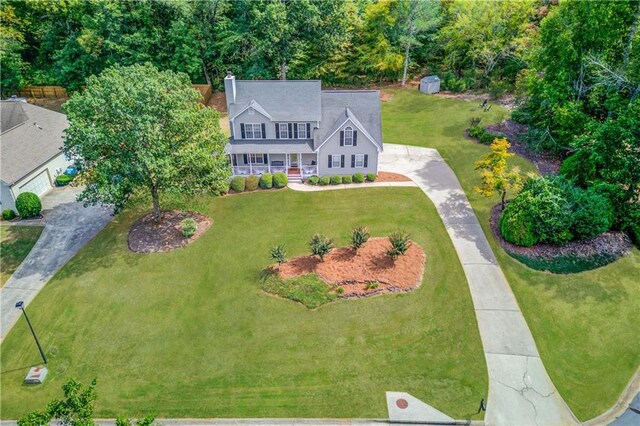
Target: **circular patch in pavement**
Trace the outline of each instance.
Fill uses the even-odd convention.
[[[408,402],[404,399],[398,399],[396,402],[396,406],[401,409],[406,409],[408,406]]]

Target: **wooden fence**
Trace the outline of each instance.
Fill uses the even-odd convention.
[[[19,93],[21,97],[40,99],[44,98],[59,99],[65,99],[69,97],[64,87],[60,86],[28,86],[21,89]],[[212,94],[211,86],[206,84],[195,84],[191,86],[200,92],[204,98],[203,103],[207,105]]]
[[[34,98],[39,99],[46,98],[61,99],[68,98],[67,92],[64,87],[58,86],[29,86],[22,88],[19,92],[20,96],[30,98]]]

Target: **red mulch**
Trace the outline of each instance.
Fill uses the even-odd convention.
[[[321,262],[316,256],[305,256],[294,258],[279,266],[280,278],[287,279],[314,272],[327,282],[345,288],[340,297],[354,297],[369,296],[382,293],[409,291],[419,287],[422,281],[426,256],[419,244],[412,243],[406,254],[394,260],[387,256],[386,252],[390,245],[387,238],[372,238],[356,252],[349,247],[335,249]],[[377,282],[379,287],[365,290],[366,285]]]
[[[543,243],[539,243],[529,247],[524,247],[518,246],[507,241],[503,238],[499,228],[499,220],[502,213],[499,203],[492,208],[490,220],[490,226],[495,238],[504,250],[508,253],[512,253],[532,259],[555,259],[553,258],[572,256],[582,258],[589,258],[595,255],[605,253],[610,253],[618,258],[623,256],[629,252],[632,248],[633,244],[625,233],[617,231],[609,231],[590,239],[578,241],[572,241],[561,246]]]
[[[170,251],[183,246],[199,238],[211,225],[211,220],[207,217],[197,212],[181,211],[163,211],[160,222],[156,223],[153,220],[153,214],[151,213],[137,220],[130,229],[128,240],[129,247],[131,251],[143,253],[164,252]],[[195,234],[190,239],[183,236],[181,230],[181,221],[187,218],[193,218],[197,223],[197,229]]]
[[[411,181],[411,179],[404,175],[396,173],[380,171],[376,179],[376,182],[404,182]]]

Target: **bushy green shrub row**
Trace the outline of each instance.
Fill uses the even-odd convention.
[[[594,189],[584,189],[577,187],[562,177],[538,177],[527,182],[520,193],[507,205],[499,221],[500,230],[505,240],[517,245],[528,247],[538,243],[547,243],[561,245],[570,241],[591,238],[609,230],[613,223],[614,214],[611,202]]]
[[[365,177],[362,173],[358,172],[353,175],[347,175],[341,176],[337,175],[320,177],[316,176],[311,176],[307,179],[307,183],[311,185],[320,185],[322,186],[331,184],[332,185],[344,184],[359,183],[364,183],[365,179],[370,182],[374,182],[378,176],[374,173],[368,173]]]
[[[288,182],[286,174],[282,172],[277,172],[274,174],[266,173],[260,176],[252,175],[246,177],[238,176],[232,178],[230,185],[230,189],[237,193],[248,191],[253,191],[259,188],[263,189],[282,188],[286,186]]]
[[[491,145],[491,144],[495,138],[499,138],[503,137],[503,136],[492,133],[488,131],[482,127],[478,125],[470,128],[468,132],[469,136],[478,140],[478,142],[484,145]]]

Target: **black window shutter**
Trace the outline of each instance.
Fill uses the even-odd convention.
[[[340,131],[340,146],[344,146],[344,131]]]
[[[247,154],[243,154],[243,159],[245,164],[248,164],[248,156]]]
[[[267,154],[263,154],[263,158],[264,164],[268,164],[268,156]]]
[[[234,153],[232,156],[232,164],[233,166],[237,166],[237,157]]]
[[[294,138],[297,139],[298,137],[298,127],[297,123],[295,124],[294,125]]]
[[[280,123],[275,123],[275,129],[276,139],[280,139],[279,124]]]
[[[365,154],[364,157],[364,166],[365,168],[368,167],[368,154]]]
[[[351,167],[354,168],[355,168],[355,155],[351,155]]]
[[[293,138],[293,134],[292,123],[288,123],[288,136],[290,139]]]
[[[306,123],[307,137],[307,138],[311,138],[311,134],[310,123]]]
[[[240,124],[241,132],[241,138],[244,139],[245,139],[245,127],[244,123],[242,123]]]
[[[266,128],[265,123],[261,123],[262,139],[266,139]]]
[[[328,168],[332,168],[332,155],[328,155]]]
[[[353,133],[353,146],[357,146],[357,134],[358,132],[354,130]]]
[[[345,166],[345,155],[341,155],[341,168],[344,168]]]

